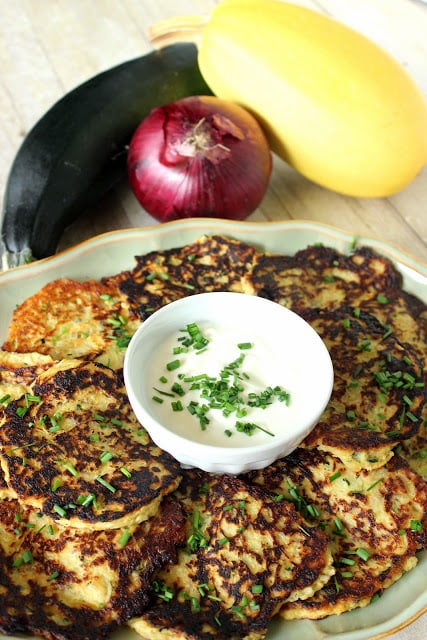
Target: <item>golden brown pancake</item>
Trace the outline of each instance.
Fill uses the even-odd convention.
[[[385,296],[402,288],[402,276],[388,259],[379,255],[368,247],[359,248],[348,256],[332,248],[319,245],[314,245],[298,251],[293,257],[267,253],[258,255],[251,276],[251,281],[257,294],[275,301],[299,313],[311,308],[335,309],[345,303],[357,306],[362,300],[375,299],[379,296]]]
[[[318,424],[304,442],[305,446],[322,448],[338,456],[349,466],[355,470],[382,466],[391,456],[394,445],[418,433],[422,421],[421,414],[425,401],[425,390],[422,364],[414,350],[401,344],[374,316],[361,310],[344,305],[334,310],[313,309],[304,313],[304,317],[324,340],[331,356],[334,368],[334,385],[330,401]]]
[[[93,529],[118,528],[140,522],[155,514],[163,497],[175,489],[180,481],[180,467],[177,461],[154,445],[146,432],[137,421],[129,404],[123,383],[119,374],[99,363],[72,360],[59,362],[41,373],[31,386],[31,393],[6,405],[0,418],[0,461],[9,489],[17,499],[51,517],[71,526]]]
[[[23,353],[32,351],[51,356],[55,360],[66,358],[81,358],[99,361],[115,369],[121,369],[127,344],[139,323],[132,319],[118,291],[94,280],[80,282],[63,277],[47,284],[17,307],[13,314],[6,339],[3,345],[4,350]]]
[[[307,599],[285,603],[280,614],[287,619],[304,618],[317,619],[365,606],[417,563],[417,551],[427,545],[427,485],[420,476],[412,471],[401,457],[395,456],[383,467],[369,471],[353,472],[338,459],[322,451],[297,449],[294,453],[263,470],[250,474],[250,480],[281,497],[294,503],[299,511],[329,535],[336,573],[327,584]]]
[[[272,495],[235,477],[214,475],[188,469],[175,495],[188,515],[187,548],[180,552],[177,563],[166,566],[157,576],[161,595],[157,604],[139,619],[131,621],[130,625],[146,638],[187,638],[203,640],[210,638],[261,638],[270,620],[285,602],[308,597],[323,586],[334,572],[326,535],[319,528],[310,526],[298,513],[290,502],[276,501]]]
[[[100,640],[109,636],[110,632],[133,615],[139,614],[147,607],[153,592],[152,582],[154,573],[166,563],[175,559],[177,545],[183,542],[185,519],[177,503],[166,500],[158,513],[146,522],[121,529],[98,531],[61,527],[50,518],[33,509],[25,509],[16,501],[0,502],[0,593],[1,599],[0,628],[7,633],[23,633],[51,639],[82,640]]]
[[[215,235],[202,237],[193,243],[181,247],[168,250],[153,251],[147,254],[136,257],[136,265],[132,270],[104,280],[108,286],[118,287],[132,313],[143,320],[160,307],[175,300],[192,294],[213,291],[231,291],[247,293],[254,293],[248,277],[257,253],[254,247],[227,237]]]

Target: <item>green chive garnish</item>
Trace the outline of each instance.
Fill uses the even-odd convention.
[[[115,487],[114,487],[107,481],[103,478],[103,477],[100,476],[96,477],[96,481],[97,481],[103,486],[109,490],[110,492],[115,493],[116,491]]]
[[[168,371],[172,371],[180,367],[181,363],[179,359],[176,359],[166,364],[166,367]]]
[[[131,534],[129,530],[127,529],[125,529],[122,533],[121,537],[119,541],[119,546],[122,547],[126,546],[126,545],[129,540],[131,536]]]

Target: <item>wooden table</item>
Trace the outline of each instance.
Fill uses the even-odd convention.
[[[207,13],[216,4],[215,0],[66,0],[0,0],[0,61],[1,75],[0,108],[0,194],[3,195],[5,182],[13,158],[25,134],[43,113],[66,92],[100,71],[148,51],[147,27],[166,17],[175,15]],[[377,237],[396,245],[422,260],[427,261],[427,166],[403,192],[384,199],[356,199],[342,196],[321,188],[305,179],[281,162],[276,162],[269,190],[259,210],[250,217],[254,220],[303,219],[330,223],[356,234]],[[427,6],[416,0],[359,0],[351,2],[340,0],[299,0],[299,4],[325,12],[365,33],[391,52],[409,71],[427,96]],[[155,224],[154,220],[142,211],[128,191],[124,189],[109,197],[101,207],[77,222],[64,236],[60,247],[68,246],[84,238],[109,229]]]
[[[0,63],[1,73],[0,96],[0,192],[2,196],[10,166],[21,141],[32,126],[55,101],[68,91],[95,74],[121,62],[151,50],[146,28],[162,19],[174,15],[207,13],[217,4],[215,0],[52,0],[0,0]],[[265,200],[249,220],[304,219],[332,224],[355,234],[379,238],[395,245],[422,261],[427,262],[427,166],[408,187],[396,195],[382,199],[356,199],[342,196],[319,187],[305,179],[277,160]],[[331,15],[363,32],[384,47],[404,65],[427,95],[427,5],[415,0],[294,0],[294,2]],[[80,240],[110,229],[157,224],[150,216],[141,210],[128,188],[124,187],[111,194],[101,205],[74,223],[63,236],[60,247],[70,246]],[[424,640],[427,634],[427,615],[413,622],[410,627],[390,636],[393,640]]]

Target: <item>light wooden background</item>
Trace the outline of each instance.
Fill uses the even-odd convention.
[[[51,105],[68,91],[97,73],[121,62],[149,51],[150,45],[146,35],[147,28],[161,19],[175,15],[208,13],[216,4],[215,0],[0,0],[0,196],[2,196],[10,166],[17,150],[27,132]],[[328,223],[349,231],[353,234],[372,236],[396,245],[421,260],[427,261],[427,166],[404,191],[389,198],[363,200],[343,197],[312,184],[281,162],[276,162],[269,190],[259,210],[251,216],[251,220],[306,219]],[[331,15],[366,34],[393,54],[413,76],[427,97],[427,6],[418,0],[294,0],[294,2]],[[116,228],[156,224],[154,220],[141,210],[127,188],[122,188],[109,196],[96,208],[79,219],[63,236],[61,248],[100,232]],[[427,636],[427,616],[423,616],[407,628],[391,636],[392,640],[424,640]]]
[[[208,13],[215,4],[216,0],[13,0],[0,0],[0,198],[3,194],[10,165],[25,134],[43,113],[66,92],[100,71],[148,51],[150,46],[146,33],[148,26],[166,17],[174,15]],[[304,219],[325,222],[347,230],[354,234],[373,236],[394,244],[421,260],[427,261],[427,168],[402,192],[386,199],[357,199],[344,197],[310,183],[282,162],[277,160],[268,192],[259,210],[251,216],[251,220]],[[427,6],[416,0],[295,0],[300,4],[329,14],[365,33],[387,49],[407,68],[427,96]],[[61,241],[61,248],[98,233],[109,229],[155,224],[154,220],[142,211],[126,187],[115,192],[91,212],[83,217],[68,230]]]

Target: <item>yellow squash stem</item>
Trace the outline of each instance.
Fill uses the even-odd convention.
[[[203,77],[215,95],[245,107],[255,115],[267,134],[272,150],[307,178],[325,187],[347,195],[361,197],[384,197],[399,191],[410,183],[427,162],[427,103],[419,88],[403,67],[389,54],[363,35],[328,17],[312,10],[277,0],[223,0],[214,9],[209,17],[182,17],[161,23],[152,29],[150,35],[154,46],[163,46],[179,40],[190,40],[198,46],[198,64]]]
[[[151,26],[148,30],[148,37],[153,47],[159,49],[178,42],[191,42],[200,47],[200,43],[203,30],[209,19],[209,15],[202,15],[200,16],[178,16],[165,19]]]

